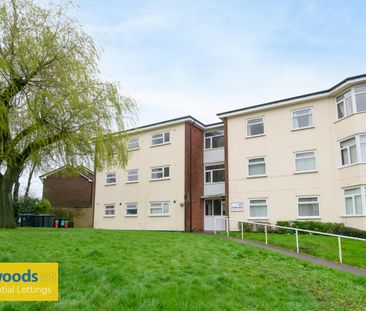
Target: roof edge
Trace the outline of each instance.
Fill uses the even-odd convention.
[[[328,89],[320,91],[305,94],[278,100],[264,103],[256,105],[246,107],[232,110],[216,114],[221,119],[233,114],[237,115],[238,114],[244,113],[247,111],[254,110],[266,107],[271,107],[270,106],[283,103],[283,104],[290,103],[293,101],[305,100],[313,97],[320,98],[323,96],[329,96],[333,92],[347,83],[355,80],[362,79],[366,79],[366,74],[363,74],[355,76],[349,77],[336,84]]]

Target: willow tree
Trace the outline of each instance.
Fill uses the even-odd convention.
[[[61,6],[43,8],[35,4],[30,0],[4,0],[0,6],[0,227],[15,227],[12,203],[12,189],[29,160],[41,162],[44,157],[77,166],[91,160],[95,153],[95,164],[97,168],[107,165],[125,165],[127,156],[124,131],[126,120],[133,118],[135,110],[134,101],[121,95],[116,84],[101,81],[98,68],[98,52],[91,37],[86,34],[78,22],[69,16]],[[117,137],[109,133],[116,130],[122,133]]]

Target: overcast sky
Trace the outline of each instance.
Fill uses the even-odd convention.
[[[191,115],[206,123],[218,122],[216,113],[238,108],[326,89],[349,76],[366,73],[366,39],[365,1],[277,1],[232,1],[228,0],[214,1],[197,0],[167,1],[77,0],[80,10],[73,12],[102,51],[101,68],[104,79],[119,82],[124,93],[133,97],[139,105],[139,126],[185,115]],[[38,181],[33,187],[35,193],[39,193],[40,185]]]

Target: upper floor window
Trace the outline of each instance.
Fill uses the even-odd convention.
[[[318,218],[320,217],[319,204],[319,197],[317,196],[307,196],[305,197],[299,197],[297,198],[298,206],[298,217],[301,218]]]
[[[263,157],[258,157],[254,158],[248,159],[248,177],[255,177],[266,176],[266,169],[265,158]]]
[[[206,165],[205,168],[205,183],[211,183],[224,182],[225,180],[225,165],[223,164],[215,164],[213,165]]]
[[[341,157],[342,165],[344,166],[353,164],[357,163],[366,162],[366,134],[360,134],[347,139],[340,142]]]
[[[168,179],[170,176],[170,167],[168,166],[163,166],[161,167],[157,167],[151,168],[151,180],[155,180]]]
[[[315,152],[313,151],[305,151],[301,152],[296,152],[295,155],[295,173],[309,172],[313,172],[316,171],[316,161]]]
[[[359,112],[366,112],[366,85],[361,86],[355,87],[345,93],[341,95],[336,98],[337,114],[337,119],[341,119],[354,113]]]
[[[205,149],[209,149],[220,148],[224,147],[224,131],[222,130],[217,130],[215,131],[206,132],[205,135]]]
[[[116,172],[110,172],[112,173],[107,173],[106,176],[106,183],[107,185],[111,185],[116,184]]]
[[[137,203],[126,203],[126,216],[137,216],[138,209],[137,207]]]
[[[299,109],[292,111],[293,129],[301,129],[306,128],[313,127],[313,120],[312,109],[310,106],[309,108],[305,108]]]
[[[136,182],[138,182],[139,178],[139,173],[138,169],[134,169],[132,170],[128,170],[127,173],[127,182],[131,183]]]
[[[137,137],[133,138],[132,138],[128,140],[127,149],[130,151],[139,149],[139,138]]]
[[[169,143],[170,141],[170,132],[163,132],[161,133],[157,133],[152,135],[152,146],[160,145]]]
[[[266,219],[268,218],[267,209],[267,199],[250,199],[249,202],[249,218],[252,219]]]
[[[366,186],[361,186],[363,187],[358,187],[346,189],[344,190],[345,204],[345,211],[347,216],[362,216],[366,215]]]
[[[113,204],[105,204],[104,212],[104,216],[107,217],[115,217],[115,205]]]
[[[257,136],[265,134],[264,133],[264,119],[263,117],[260,117],[256,118],[250,119],[246,121],[247,125],[247,137]]]

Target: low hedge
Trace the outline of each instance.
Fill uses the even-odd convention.
[[[355,237],[362,238],[366,238],[366,231],[350,227],[346,227],[343,223],[335,223],[315,221],[278,221],[276,224],[279,226],[309,230],[342,235]],[[294,230],[282,229],[277,229],[277,232],[283,234],[294,233]]]

